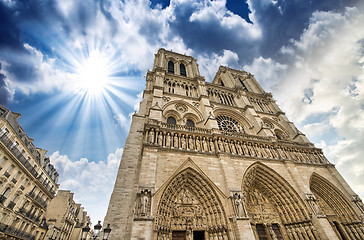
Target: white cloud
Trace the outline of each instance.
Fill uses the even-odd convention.
[[[111,195],[120,161],[123,150],[122,148],[117,148],[115,153],[110,153],[106,161],[92,162],[88,161],[85,157],[75,161],[69,159],[67,155],[62,155],[57,151],[50,156],[51,162],[55,167],[60,175],[59,181],[60,185],[60,189],[69,190],[75,193],[74,196],[76,202],[83,205],[94,223],[98,220],[103,220],[104,216],[105,216],[109,200]]]
[[[206,55],[198,55],[197,58],[199,64],[199,68],[201,76],[205,76],[206,80],[206,81],[211,82],[213,79],[217,70],[218,70],[219,66],[228,66],[232,68],[240,69],[240,66],[238,62],[239,58],[237,54],[237,53],[234,52],[229,50],[224,50],[221,56],[215,53],[213,53],[209,55],[205,54]]]

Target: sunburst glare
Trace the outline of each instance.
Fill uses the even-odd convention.
[[[82,62],[80,64],[77,68],[75,77],[76,85],[77,89],[82,93],[93,94],[100,94],[107,86],[111,73],[110,62],[107,56],[103,53],[97,50],[94,50],[90,52],[88,57]]]

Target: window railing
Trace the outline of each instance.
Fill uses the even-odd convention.
[[[14,155],[23,165],[36,179],[38,176],[38,174],[36,170],[35,169],[18,149],[18,148],[13,146],[13,143],[10,138],[5,135],[7,134],[5,134],[0,137],[0,140]],[[54,195],[56,193],[52,190],[52,186],[49,185],[49,183],[47,184],[44,179],[40,180],[38,179],[43,186],[52,194],[50,195]],[[4,176],[8,177],[11,175],[5,171]]]
[[[4,230],[4,231],[2,232],[7,233],[20,238],[20,239],[35,240],[35,235],[33,235],[24,231],[21,230],[12,226],[7,226]]]
[[[47,204],[46,201],[43,200],[40,196],[36,196],[35,199],[37,202],[45,208],[47,208]]]

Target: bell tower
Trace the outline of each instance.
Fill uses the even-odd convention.
[[[104,224],[110,223],[112,240],[136,239],[190,240],[225,239],[364,239],[363,225],[364,209],[361,201],[319,149],[314,146],[287,118],[284,113],[277,105],[271,94],[264,91],[251,73],[221,66],[211,84],[201,76],[195,58],[165,50],[160,48],[154,59],[153,69],[147,72],[146,85],[139,111],[133,117]]]

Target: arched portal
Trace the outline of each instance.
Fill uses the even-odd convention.
[[[341,191],[326,179],[316,173],[312,173],[310,180],[310,189],[315,196],[320,209],[326,216],[339,238],[344,239],[364,239],[364,226],[348,199],[344,195]]]
[[[172,179],[164,190],[160,200],[156,216],[156,228],[158,239],[225,239],[229,239],[227,221],[226,216],[217,192],[209,181],[196,171],[191,168],[187,168],[179,173]]]
[[[307,208],[303,201],[298,194],[286,180],[272,169],[261,163],[257,162],[249,167],[244,176],[243,181],[243,185],[244,202],[257,239],[319,239],[318,235],[313,225]]]

